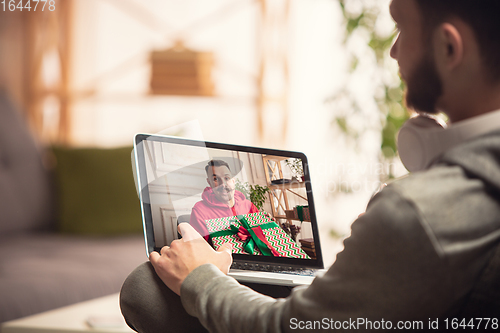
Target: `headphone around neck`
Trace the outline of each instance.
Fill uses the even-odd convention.
[[[498,110],[458,122],[448,126],[433,116],[425,115],[420,115],[410,119],[402,126],[398,133],[397,144],[400,157],[405,167],[411,172],[421,171],[426,169],[443,153],[449,149],[471,138],[485,134],[496,129],[500,129],[500,110]]]

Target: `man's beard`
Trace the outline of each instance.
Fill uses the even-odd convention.
[[[407,79],[406,103],[408,107],[417,111],[425,112],[434,114],[439,112],[436,107],[437,101],[443,91],[442,83],[440,79],[433,59],[431,55],[432,49],[429,49],[424,56],[411,75]]]
[[[234,196],[234,189],[228,188],[223,187],[225,186],[221,186],[214,189],[221,201],[224,201],[229,200],[227,201],[233,200]]]

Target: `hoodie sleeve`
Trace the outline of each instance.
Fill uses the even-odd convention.
[[[360,324],[357,329],[367,329],[367,321],[389,322],[395,328],[399,321],[415,320],[427,325],[429,318],[436,319],[452,306],[453,297],[451,278],[452,273],[436,252],[421,224],[419,214],[411,203],[401,197],[396,191],[385,189],[373,201],[366,212],[353,224],[351,237],[345,241],[345,249],[337,257],[336,261],[324,276],[316,278],[309,287],[296,287],[287,299],[273,299],[255,292],[239,284],[236,280],[223,274],[214,266],[209,264],[198,267],[184,281],[181,288],[181,300],[188,313],[199,318],[202,324],[212,332],[291,332],[314,325],[312,330],[333,329],[334,322],[344,328],[352,329],[351,323]]]
[[[250,209],[249,213],[255,213],[259,212],[258,208],[251,202],[250,203]]]

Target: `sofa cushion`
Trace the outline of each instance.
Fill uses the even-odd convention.
[[[142,233],[142,223],[139,200],[135,188],[132,170],[131,159],[132,147],[109,149],[87,148],[60,148],[53,148],[56,162],[55,173],[57,192],[58,214],[58,227],[60,232],[93,235],[104,235],[134,233]]]
[[[0,213],[0,234],[5,235],[11,233],[31,231],[50,228],[53,220],[53,213],[51,185],[49,174],[42,164],[40,154],[20,114],[9,101],[5,92],[0,90]]]
[[[11,237],[0,237],[0,323],[6,321],[26,316],[118,292],[125,279],[132,270],[141,263],[147,260],[144,242],[142,235],[132,235],[117,237],[91,237],[50,233],[39,233],[35,234],[18,234]]]

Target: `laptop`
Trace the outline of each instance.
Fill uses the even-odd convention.
[[[303,153],[298,152],[202,141],[160,135],[138,134],[134,138],[133,169],[141,205],[145,242],[147,255],[180,238],[177,229],[178,223],[190,223],[216,250],[223,242],[231,242],[233,246],[233,264],[228,274],[241,282],[248,282],[289,286],[310,284],[317,274],[324,272],[323,262],[307,158]]]

